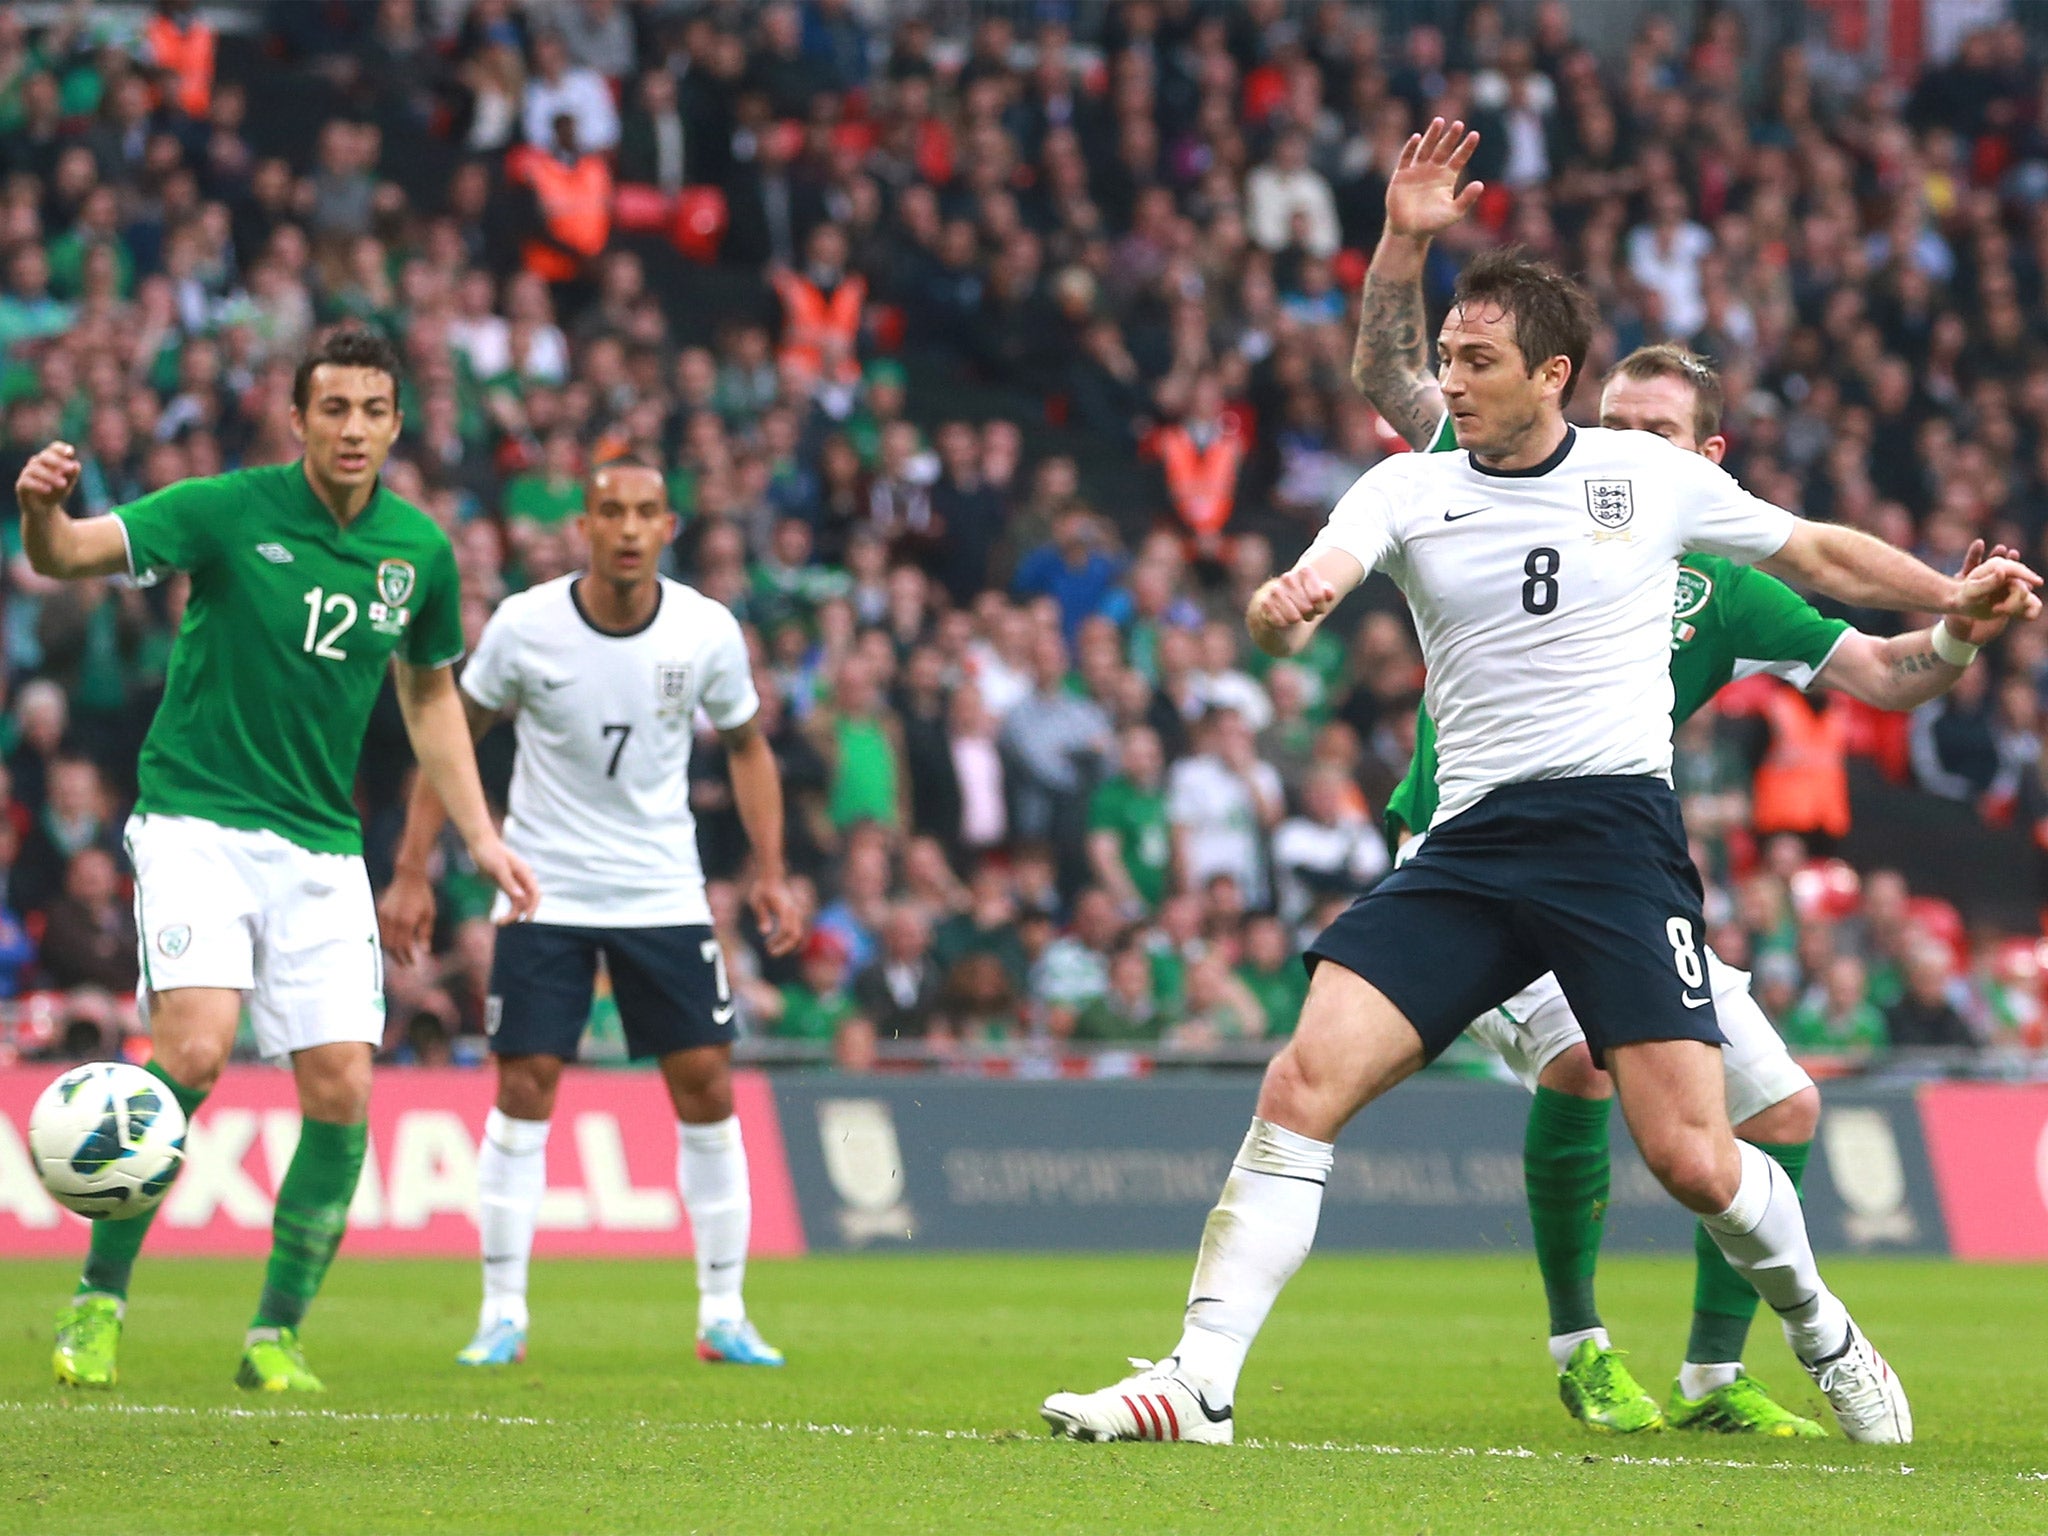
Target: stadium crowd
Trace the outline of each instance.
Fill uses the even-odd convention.
[[[663,465],[683,524],[672,569],[742,616],[790,799],[790,851],[815,927],[797,958],[770,963],[744,930],[742,840],[712,735],[692,762],[704,860],[748,1028],[864,1067],[906,1038],[953,1058],[1016,1040],[1195,1054],[1284,1032],[1304,991],[1299,938],[1390,866],[1377,818],[1411,750],[1422,659],[1390,586],[1291,664],[1253,651],[1240,621],[1250,587],[1301,548],[1349,480],[1400,444],[1350,384],[1357,285],[1404,136],[1439,113],[1479,127],[1480,209],[1434,252],[1429,298],[1440,306],[1464,251],[1514,239],[1584,276],[1606,317],[1591,372],[1646,340],[1679,339],[1717,361],[1727,383],[1729,467],[1760,496],[1873,531],[1949,569],[1978,536],[2048,559],[2048,103],[2037,40],[2000,21],[1902,84],[1817,33],[1756,51],[1727,10],[1688,35],[1656,15],[1603,57],[1580,36],[1584,10],[1407,0],[1386,19],[1360,6],[1134,0],[917,12],[832,0],[770,6],[325,0],[265,11],[262,38],[218,39],[186,4],[163,3],[138,31],[77,5],[40,30],[0,4],[0,475],[54,436],[81,446],[80,512],[98,513],[182,477],[292,458],[288,379],[303,343],[337,321],[386,329],[404,348],[406,432],[387,477],[453,535],[472,640],[502,595],[575,568],[581,474],[622,451]],[[2012,633],[1947,698],[1899,721],[1757,681],[1681,733],[1676,771],[1709,885],[1713,937],[1802,1053],[1855,1057],[1894,1046],[2043,1047],[2039,934],[1975,930],[1892,872],[1823,859],[1848,830],[1851,756],[2022,836],[2048,824],[2048,635]],[[58,993],[14,1014],[20,1044],[131,1028],[136,955],[119,837],[136,749],[160,692],[182,589],[38,579],[7,521],[0,994]],[[439,957],[388,976],[394,1058],[473,1055],[491,949],[485,890],[448,844]],[[408,762],[394,704],[367,744],[360,788],[372,869],[388,871]],[[486,771],[502,791],[511,746],[491,740]],[[2032,885],[2020,857],[1984,878]]]

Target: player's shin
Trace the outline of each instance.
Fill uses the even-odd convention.
[[[483,1272],[483,1302],[479,1328],[487,1329],[502,1322],[523,1331],[528,1325],[527,1293],[529,1269],[539,1208],[545,1193],[548,1121],[513,1118],[495,1107],[488,1114],[478,1162],[479,1226]]]
[[[1525,1181],[1536,1257],[1546,1293],[1552,1349],[1559,1370],[1564,1369],[1578,1343],[1589,1336],[1607,1344],[1595,1302],[1594,1281],[1611,1178],[1608,1126],[1612,1100],[1581,1098],[1538,1086],[1526,1127],[1524,1155]]]
[[[1231,1404],[1244,1359],[1281,1290],[1308,1255],[1317,1229],[1324,1187],[1333,1164],[1334,1147],[1254,1117],[1218,1203],[1207,1218],[1185,1316],[1183,1335],[1174,1352],[1182,1375],[1218,1412]]]
[[[120,1221],[106,1220],[93,1223],[89,1253],[77,1289],[77,1295],[107,1294],[125,1301],[135,1260],[161,1204],[139,1216]],[[145,1068],[167,1086],[189,1121],[208,1095],[206,1090],[190,1088],[174,1079],[159,1063],[152,1061]]]
[[[367,1123],[339,1124],[308,1118],[303,1121],[299,1142],[278,1193],[273,1225],[273,1244],[258,1309],[252,1322],[252,1332],[298,1328],[339,1247],[368,1145]]]
[[[1695,1231],[1696,1283],[1693,1321],[1680,1378],[1680,1389],[1690,1398],[1698,1399],[1736,1379],[1758,1298],[1755,1289],[1733,1269],[1703,1224]],[[1812,1143],[1793,1143],[1756,1143],[1782,1168],[1795,1193],[1800,1190]]]
[[[677,1174],[678,1187],[691,1222],[698,1277],[700,1330],[744,1320],[743,1286],[751,1223],[751,1199],[747,1165],[739,1118],[735,1115],[709,1124],[680,1123]]]
[[[1808,1361],[1827,1357],[1841,1348],[1848,1329],[1847,1311],[1821,1280],[1806,1229],[1799,1197],[1790,1177],[1777,1161],[1753,1145],[1737,1142],[1743,1172],[1736,1196],[1727,1210],[1700,1220],[1732,1267],[1783,1319],[1790,1344]]]

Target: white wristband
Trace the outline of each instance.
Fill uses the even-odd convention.
[[[1959,668],[1967,668],[1978,655],[1980,647],[1955,638],[1945,623],[1937,623],[1932,630],[1931,648],[1938,659],[1947,664]]]

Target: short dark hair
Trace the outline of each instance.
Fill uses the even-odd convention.
[[[1529,375],[1550,358],[1563,356],[1571,366],[1560,401],[1568,405],[1576,388],[1598,316],[1591,294],[1564,272],[1518,245],[1482,251],[1465,266],[1456,283],[1451,307],[1462,308],[1476,304],[1494,304],[1514,319],[1517,344]]]
[[[357,327],[345,327],[331,332],[323,338],[302,358],[295,371],[293,382],[293,403],[302,414],[309,406],[313,373],[319,366],[354,367],[385,372],[392,380],[393,402],[396,407],[401,378],[400,358],[393,344],[381,334]]]
[[[1643,381],[1659,378],[1674,378],[1695,391],[1694,424],[1696,439],[1701,443],[1718,432],[1724,408],[1724,386],[1712,361],[1675,342],[1662,342],[1637,348],[1613,367],[1607,380],[1623,377]]]

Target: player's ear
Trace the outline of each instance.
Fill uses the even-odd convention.
[[[1704,440],[1700,446],[1701,454],[1717,465],[1722,462],[1728,448],[1727,438],[1717,433]]]
[[[291,408],[289,414],[289,423],[294,436],[302,445],[306,438],[304,416],[300,408],[295,404]]]

